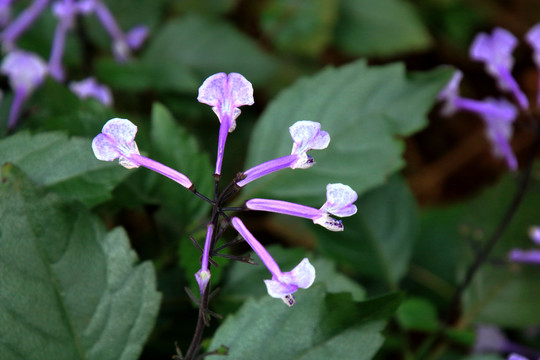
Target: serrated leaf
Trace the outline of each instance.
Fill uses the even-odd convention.
[[[158,67],[168,67],[172,69],[176,66],[182,69],[188,67],[200,76],[199,85],[206,77],[218,72],[240,72],[254,84],[263,82],[273,75],[276,69],[276,60],[261,50],[252,39],[244,35],[230,25],[218,19],[208,19],[194,14],[190,14],[168,22],[157,32],[147,49],[141,57],[143,62]]]
[[[236,314],[229,316],[216,333],[209,348],[215,349],[222,345],[229,346],[229,359],[252,359],[267,360],[271,359],[290,360],[313,360],[334,358],[339,359],[370,360],[382,344],[383,340],[381,333],[385,325],[385,321],[394,311],[401,297],[395,294],[359,303],[353,302],[349,294],[326,294],[323,285],[316,285],[297,294],[297,303],[290,309],[278,299],[267,297],[257,300],[248,300]],[[220,359],[215,356],[209,356],[208,359]]]
[[[48,188],[69,199],[79,200],[89,206],[93,206],[109,199],[111,190],[127,176],[127,171],[116,164],[97,160],[92,151],[91,140],[77,137],[69,138],[64,134],[59,132],[48,132],[32,135],[27,132],[21,132],[0,141],[0,165],[9,162],[18,166],[37,184]]]
[[[210,192],[213,188],[213,170],[210,163],[209,157],[206,153],[202,154],[195,138],[179,125],[175,123],[171,113],[163,106],[156,103],[153,107],[152,112],[151,145],[153,158],[182,173],[190,179],[198,191],[211,197]],[[156,173],[151,173],[147,184],[150,193],[161,201],[166,208],[174,213],[178,221],[186,225],[207,213],[210,205],[192,193],[176,183]]]
[[[430,46],[432,41],[428,32],[413,8],[407,1],[399,0],[380,0],[376,1],[366,0],[342,0],[339,19],[335,31],[335,42],[342,49],[352,55],[373,56],[388,56],[400,53],[424,49]]]
[[[534,325],[540,322],[540,309],[538,305],[540,301],[540,266],[505,263],[508,258],[509,251],[514,248],[529,249],[536,247],[527,234],[529,227],[539,223],[538,208],[540,201],[540,193],[530,190],[526,195],[508,227],[491,253],[490,258],[477,273],[465,294],[464,301],[465,312],[463,316],[465,322],[478,321],[497,325],[503,327],[522,327]],[[460,260],[461,270],[473,261],[475,254],[471,248],[471,242],[476,242],[476,247],[480,246],[489,238],[500,222],[516,191],[515,182],[511,176],[506,176],[494,187],[486,190],[480,197],[471,203],[465,219],[469,231],[465,240],[462,245]],[[459,279],[463,276],[461,271]]]
[[[334,25],[336,21],[339,6],[339,2],[335,0],[273,0],[266,3],[265,7],[261,15],[261,24],[265,35],[271,39],[278,49],[295,54],[311,56],[317,56],[327,46],[331,39]]]
[[[160,295],[156,290],[155,272],[149,262],[136,265],[137,256],[130,248],[125,232],[119,228],[107,233],[102,223],[80,205],[64,202],[57,194],[40,191],[13,165],[7,164],[2,167],[2,183],[0,187],[0,325],[0,352],[5,360],[47,359],[124,360],[137,359],[153,326],[160,302]]]
[[[425,115],[432,105],[436,95],[448,80],[450,72],[442,69],[407,79],[402,64],[396,64],[380,67],[367,67],[363,60],[338,68],[328,68],[310,78],[303,78],[282,92],[268,106],[256,125],[250,142],[246,169],[268,160],[290,154],[292,143],[288,128],[297,121],[306,119],[319,122],[330,135],[331,141],[328,149],[311,151],[317,165],[307,170],[285,170],[263,177],[245,187],[243,199],[258,196],[268,196],[283,199],[300,201],[317,207],[323,203],[326,184],[339,182],[347,184],[360,194],[381,183],[392,173],[399,169],[403,164],[401,157],[403,142],[397,139],[395,135],[409,135],[426,125]]]
[[[319,250],[342,264],[347,264],[362,275],[383,283],[388,287],[395,289],[399,281],[406,273],[414,244],[417,229],[416,206],[414,199],[403,179],[395,176],[386,184],[365,194],[356,203],[359,212],[352,217],[343,219],[345,230],[340,233],[331,233],[325,229],[317,227],[316,233],[318,240]]]

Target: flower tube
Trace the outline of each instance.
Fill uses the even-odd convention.
[[[201,295],[203,294],[206,288],[211,277],[211,274],[208,267],[208,262],[210,249],[214,228],[213,224],[208,224],[207,228],[207,232],[205,242],[201,264],[201,268],[195,275],[195,277],[199,286]]]

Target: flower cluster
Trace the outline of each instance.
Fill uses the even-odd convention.
[[[268,199],[253,199],[246,201],[242,208],[225,208],[223,202],[242,187],[261,177],[286,168],[297,169],[307,169],[315,164],[312,157],[307,154],[309,150],[326,148],[331,140],[329,134],[321,129],[321,124],[310,121],[298,121],[289,128],[293,142],[291,154],[262,163],[239,174],[221,194],[217,193],[220,177],[226,139],[227,135],[235,129],[241,106],[254,104],[252,84],[241,75],[236,73],[227,74],[219,73],[209,77],[199,89],[198,101],[210,105],[220,121],[220,125],[217,156],[215,171],[216,189],[213,200],[199,193],[188,177],[173,169],[141,155],[135,142],[137,127],[127,119],[111,119],[104,126],[102,132],[93,139],[92,147],[95,155],[99,160],[109,161],[119,159],[120,164],[129,169],[141,166],[151,169],[175,181],[214,206],[212,221],[208,225],[201,263],[201,268],[195,275],[201,294],[206,293],[211,276],[210,267],[212,262],[211,258],[217,254],[216,244],[226,227],[231,225],[251,247],[271,273],[271,279],[265,281],[269,296],[280,298],[291,307],[294,303],[293,294],[300,288],[309,288],[315,279],[315,270],[306,257],[290,272],[283,272],[270,254],[247,228],[239,217],[225,215],[225,211],[246,211],[250,210],[272,212],[306,218],[332,231],[343,231],[342,222],[331,217],[331,215],[341,217],[350,216],[356,213],[357,209],[353,203],[357,200],[357,193],[345,184],[328,184],[326,193],[327,199],[320,209],[284,201]],[[223,217],[226,221],[218,221],[219,216]]]
[[[508,255],[510,261],[518,263],[522,263],[540,265],[540,249],[532,249],[528,250],[516,249],[512,249]],[[534,226],[529,229],[529,235],[532,240],[535,244],[540,245],[540,226]]]
[[[140,48],[148,36],[148,29],[144,26],[137,26],[125,33],[121,30],[112,14],[101,0],[56,0],[51,6],[53,14],[58,20],[53,39],[49,58],[47,62],[36,54],[18,49],[16,45],[17,40],[26,32],[49,5],[50,0],[34,0],[32,4],[22,11],[17,18],[11,21],[11,4],[14,0],[0,0],[0,26],[3,30],[0,35],[3,50],[7,53],[0,66],[0,72],[8,77],[11,86],[14,92],[14,97],[8,121],[8,128],[12,129],[16,124],[23,104],[36,88],[40,86],[48,75],[58,82],[65,82],[66,76],[62,61],[65,50],[65,44],[68,32],[74,28],[77,16],[88,16],[94,13],[112,39],[112,51],[117,61],[125,63],[131,56],[131,52]],[[92,97],[109,107],[112,103],[112,97],[109,89],[92,78],[88,78],[79,82],[73,82],[69,88],[80,98]]]
[[[513,123],[517,117],[519,110],[527,112],[531,110],[529,101],[512,74],[514,61],[512,54],[518,43],[517,38],[505,29],[495,28],[491,34],[481,33],[476,36],[470,48],[470,57],[474,60],[483,62],[487,73],[495,79],[500,90],[511,94],[517,106],[503,98],[499,99],[487,98],[482,101],[461,97],[459,93],[459,86],[463,76],[460,70],[456,71],[451,80],[439,95],[439,99],[445,102],[442,111],[443,115],[448,116],[459,110],[472,112],[478,114],[485,123],[487,137],[491,144],[494,155],[504,160],[510,170],[515,171],[518,167],[518,162],[509,142],[513,134]],[[540,68],[540,23],[529,30],[525,38],[533,50],[533,58],[538,68]],[[537,105],[540,105],[540,90],[538,94]]]

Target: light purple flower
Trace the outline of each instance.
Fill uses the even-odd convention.
[[[45,9],[49,3],[49,0],[35,0],[32,4],[25,9],[14,21],[5,28],[1,35],[1,40],[2,40],[4,49],[9,51],[14,49],[16,40],[26,31]]]
[[[523,250],[521,249],[512,249],[509,254],[509,260],[513,262],[520,263],[535,265],[540,265],[540,249]]]
[[[246,207],[251,210],[266,211],[311,219],[316,224],[318,224],[332,231],[343,231],[342,221],[331,218],[330,214],[341,217],[346,217],[354,215],[357,211],[357,207],[353,204],[357,199],[357,194],[348,185],[339,184],[327,184],[327,200],[323,206],[319,209],[279,200],[261,199],[256,198],[246,201]]]
[[[0,28],[4,28],[9,22],[11,18],[11,4],[15,1],[13,0],[0,0]]]
[[[118,158],[121,165],[129,169],[143,166],[161,174],[173,180],[188,189],[192,188],[193,184],[187,177],[179,172],[149,158],[140,155],[138,148],[134,140],[138,127],[126,119],[115,118],[108,121],[104,126],[101,134],[99,134],[93,139],[92,146],[95,155],[99,160],[108,161],[112,161]]]
[[[320,123],[311,121],[303,120],[295,123],[289,129],[293,141],[292,154],[265,162],[243,172],[245,178],[237,182],[238,187],[242,187],[251,182],[259,178],[274,172],[287,168],[296,169],[296,168],[305,169],[310,167],[315,164],[312,157],[307,154],[308,151],[314,149],[320,150],[326,148],[330,141],[330,136],[326,131],[322,131]]]
[[[540,226],[533,226],[532,228],[531,226],[528,233],[530,237],[536,244],[540,245]]]
[[[444,101],[444,105],[441,111],[442,115],[449,116],[453,114],[458,110],[455,104],[455,100],[459,98],[459,88],[461,81],[463,77],[463,73],[459,70],[456,70],[448,84],[445,87],[438,95],[438,101]]]
[[[75,19],[79,9],[76,2],[73,0],[61,0],[63,1],[58,1],[53,4],[53,14],[57,17],[58,21],[55,31],[49,62],[49,71],[52,77],[59,82],[65,80],[65,75],[62,63],[62,58],[64,51],[67,33],[74,25]]]
[[[518,354],[510,354],[508,358],[508,360],[529,360],[529,359],[525,357]]]
[[[125,35],[126,41],[130,49],[135,50],[140,49],[147,39],[149,35],[149,30],[147,26],[139,25],[134,27]]]
[[[234,217],[230,220],[233,226],[246,241],[259,257],[264,264],[268,269],[272,275],[272,279],[264,281],[269,295],[275,298],[280,298],[289,306],[294,305],[294,298],[293,293],[300,288],[308,288],[313,284],[315,277],[315,269],[310,263],[308,259],[304,258],[294,269],[289,272],[282,272],[276,262],[268,252],[255,238],[247,229],[240,219]]]
[[[70,90],[77,95],[80,99],[93,98],[97,99],[98,101],[107,106],[111,106],[113,102],[112,94],[109,88],[105,85],[98,83],[95,78],[91,77],[78,82],[71,82],[69,86]]]
[[[515,97],[522,109],[528,109],[529,105],[528,100],[513,77],[511,73],[514,61],[512,53],[517,44],[517,40],[511,33],[504,29],[500,28],[495,28],[491,36],[485,33],[481,33],[476,36],[470,49],[470,56],[475,60],[484,62],[486,67],[486,71],[497,80],[499,87],[504,90],[509,90]]]
[[[254,103],[252,84],[240,74],[236,73],[231,73],[228,75],[224,73],[217,73],[207,78],[203,83],[199,89],[198,98],[199,102],[212,106],[212,109],[216,114],[220,122],[220,126],[218,142],[218,149],[215,174],[220,175],[225,145],[228,133],[233,131],[236,127],[236,118],[241,114],[240,106],[251,105]]]
[[[10,112],[8,123],[8,128],[11,129],[16,125],[20,111],[24,102],[38,86],[42,84],[47,74],[47,66],[43,60],[35,54],[19,50],[13,50],[4,58],[0,67],[0,72],[8,76],[10,84],[14,92],[14,97]]]
[[[201,295],[203,294],[206,288],[211,277],[211,274],[208,268],[208,262],[210,249],[214,228],[212,224],[207,225],[207,231],[203,253],[201,265],[201,269],[195,274],[195,277],[199,286]]]

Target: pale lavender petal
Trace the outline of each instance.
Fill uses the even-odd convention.
[[[133,28],[125,35],[126,41],[129,47],[133,50],[138,50],[144,43],[147,39],[149,34],[149,30],[147,26],[140,25]]]
[[[210,272],[208,268],[208,262],[214,227],[211,223],[207,227],[207,231],[201,264],[201,268],[195,275],[196,280],[199,285],[201,296],[206,288],[211,277]]]
[[[508,360],[529,360],[529,359],[518,354],[511,354],[508,358]]]
[[[535,63],[537,67],[540,67],[540,23],[538,23],[530,29],[527,33],[525,37],[527,42],[530,44],[533,49],[533,58]]]
[[[292,149],[291,154],[298,155],[298,159],[295,163],[291,165],[291,169],[300,168],[308,168],[314,164],[313,160],[307,154],[308,151],[314,149],[325,149],[328,145],[330,141],[330,135],[325,131],[320,130],[321,126],[320,123],[311,121],[303,120],[305,121],[298,121],[289,128],[290,133],[294,143]]]
[[[499,327],[493,325],[485,324],[479,324],[475,329],[475,336],[476,334],[475,343],[473,349],[474,353],[496,353],[504,351],[507,347],[508,341],[507,339]]]
[[[137,126],[130,121],[126,119],[115,118],[108,121],[104,126],[101,132],[114,138],[118,141],[122,143],[128,143],[132,142],[135,138],[137,131]]]
[[[456,70],[453,75],[451,79],[444,89],[438,94],[438,100],[444,101],[444,105],[441,112],[444,116],[449,116],[453,114],[457,109],[455,102],[456,99],[459,98],[459,88],[461,81],[463,77],[463,73],[459,70]]]
[[[529,235],[532,240],[536,243],[540,245],[540,226],[534,226],[529,229]]]
[[[91,77],[78,82],[71,82],[69,87],[71,91],[77,95],[80,99],[95,98],[103,104],[107,106],[111,106],[113,101],[111,92],[109,88],[105,85],[98,83],[95,78]]]
[[[137,167],[141,165],[131,160],[132,156],[140,154],[134,140],[138,127],[126,119],[115,118],[108,121],[104,126],[101,134],[99,134],[93,139],[92,146],[95,155],[99,160],[110,161],[119,158],[120,164],[129,169]]]
[[[274,277],[279,277],[281,271],[279,267],[275,261],[265,248],[259,243],[239,218],[233,217],[231,220],[231,224],[245,240],[259,257],[264,264],[268,269],[273,276]]]
[[[321,216],[314,219],[313,220],[314,223],[322,226],[331,231],[335,231],[335,232],[344,230],[344,228],[341,220],[334,219],[330,217],[328,213],[323,213]]]
[[[298,157],[297,155],[289,155],[268,161],[258,165],[243,172],[243,175],[246,177],[242,180],[237,182],[238,187],[242,187],[251,182],[259,178],[269,174],[283,169],[288,168],[297,161]]]
[[[535,265],[540,265],[540,249],[525,250],[517,249],[512,249],[509,254],[509,260],[513,262],[519,263],[523,263]]]
[[[7,54],[0,67],[0,72],[8,76],[12,89],[24,89],[25,92],[29,93],[42,84],[48,72],[47,65],[40,57],[32,53],[19,50],[15,50]]]
[[[271,280],[265,280],[265,282],[269,295],[275,298],[282,298],[285,303],[289,306],[294,305],[294,298],[292,294],[298,290],[298,288],[309,288],[313,283],[316,275],[315,268],[310,263],[308,259],[304,258],[292,271],[284,273],[278,276],[274,276]]]
[[[350,186],[339,183],[335,184],[327,184],[327,200],[320,210],[340,217],[353,216],[357,211],[357,207],[353,204],[358,198],[357,194]]]
[[[245,203],[246,207],[251,210],[272,212],[277,213],[294,216],[301,217],[309,219],[313,219],[322,215],[322,211],[318,209],[294,203],[279,200],[275,200],[254,198],[249,200]]]

